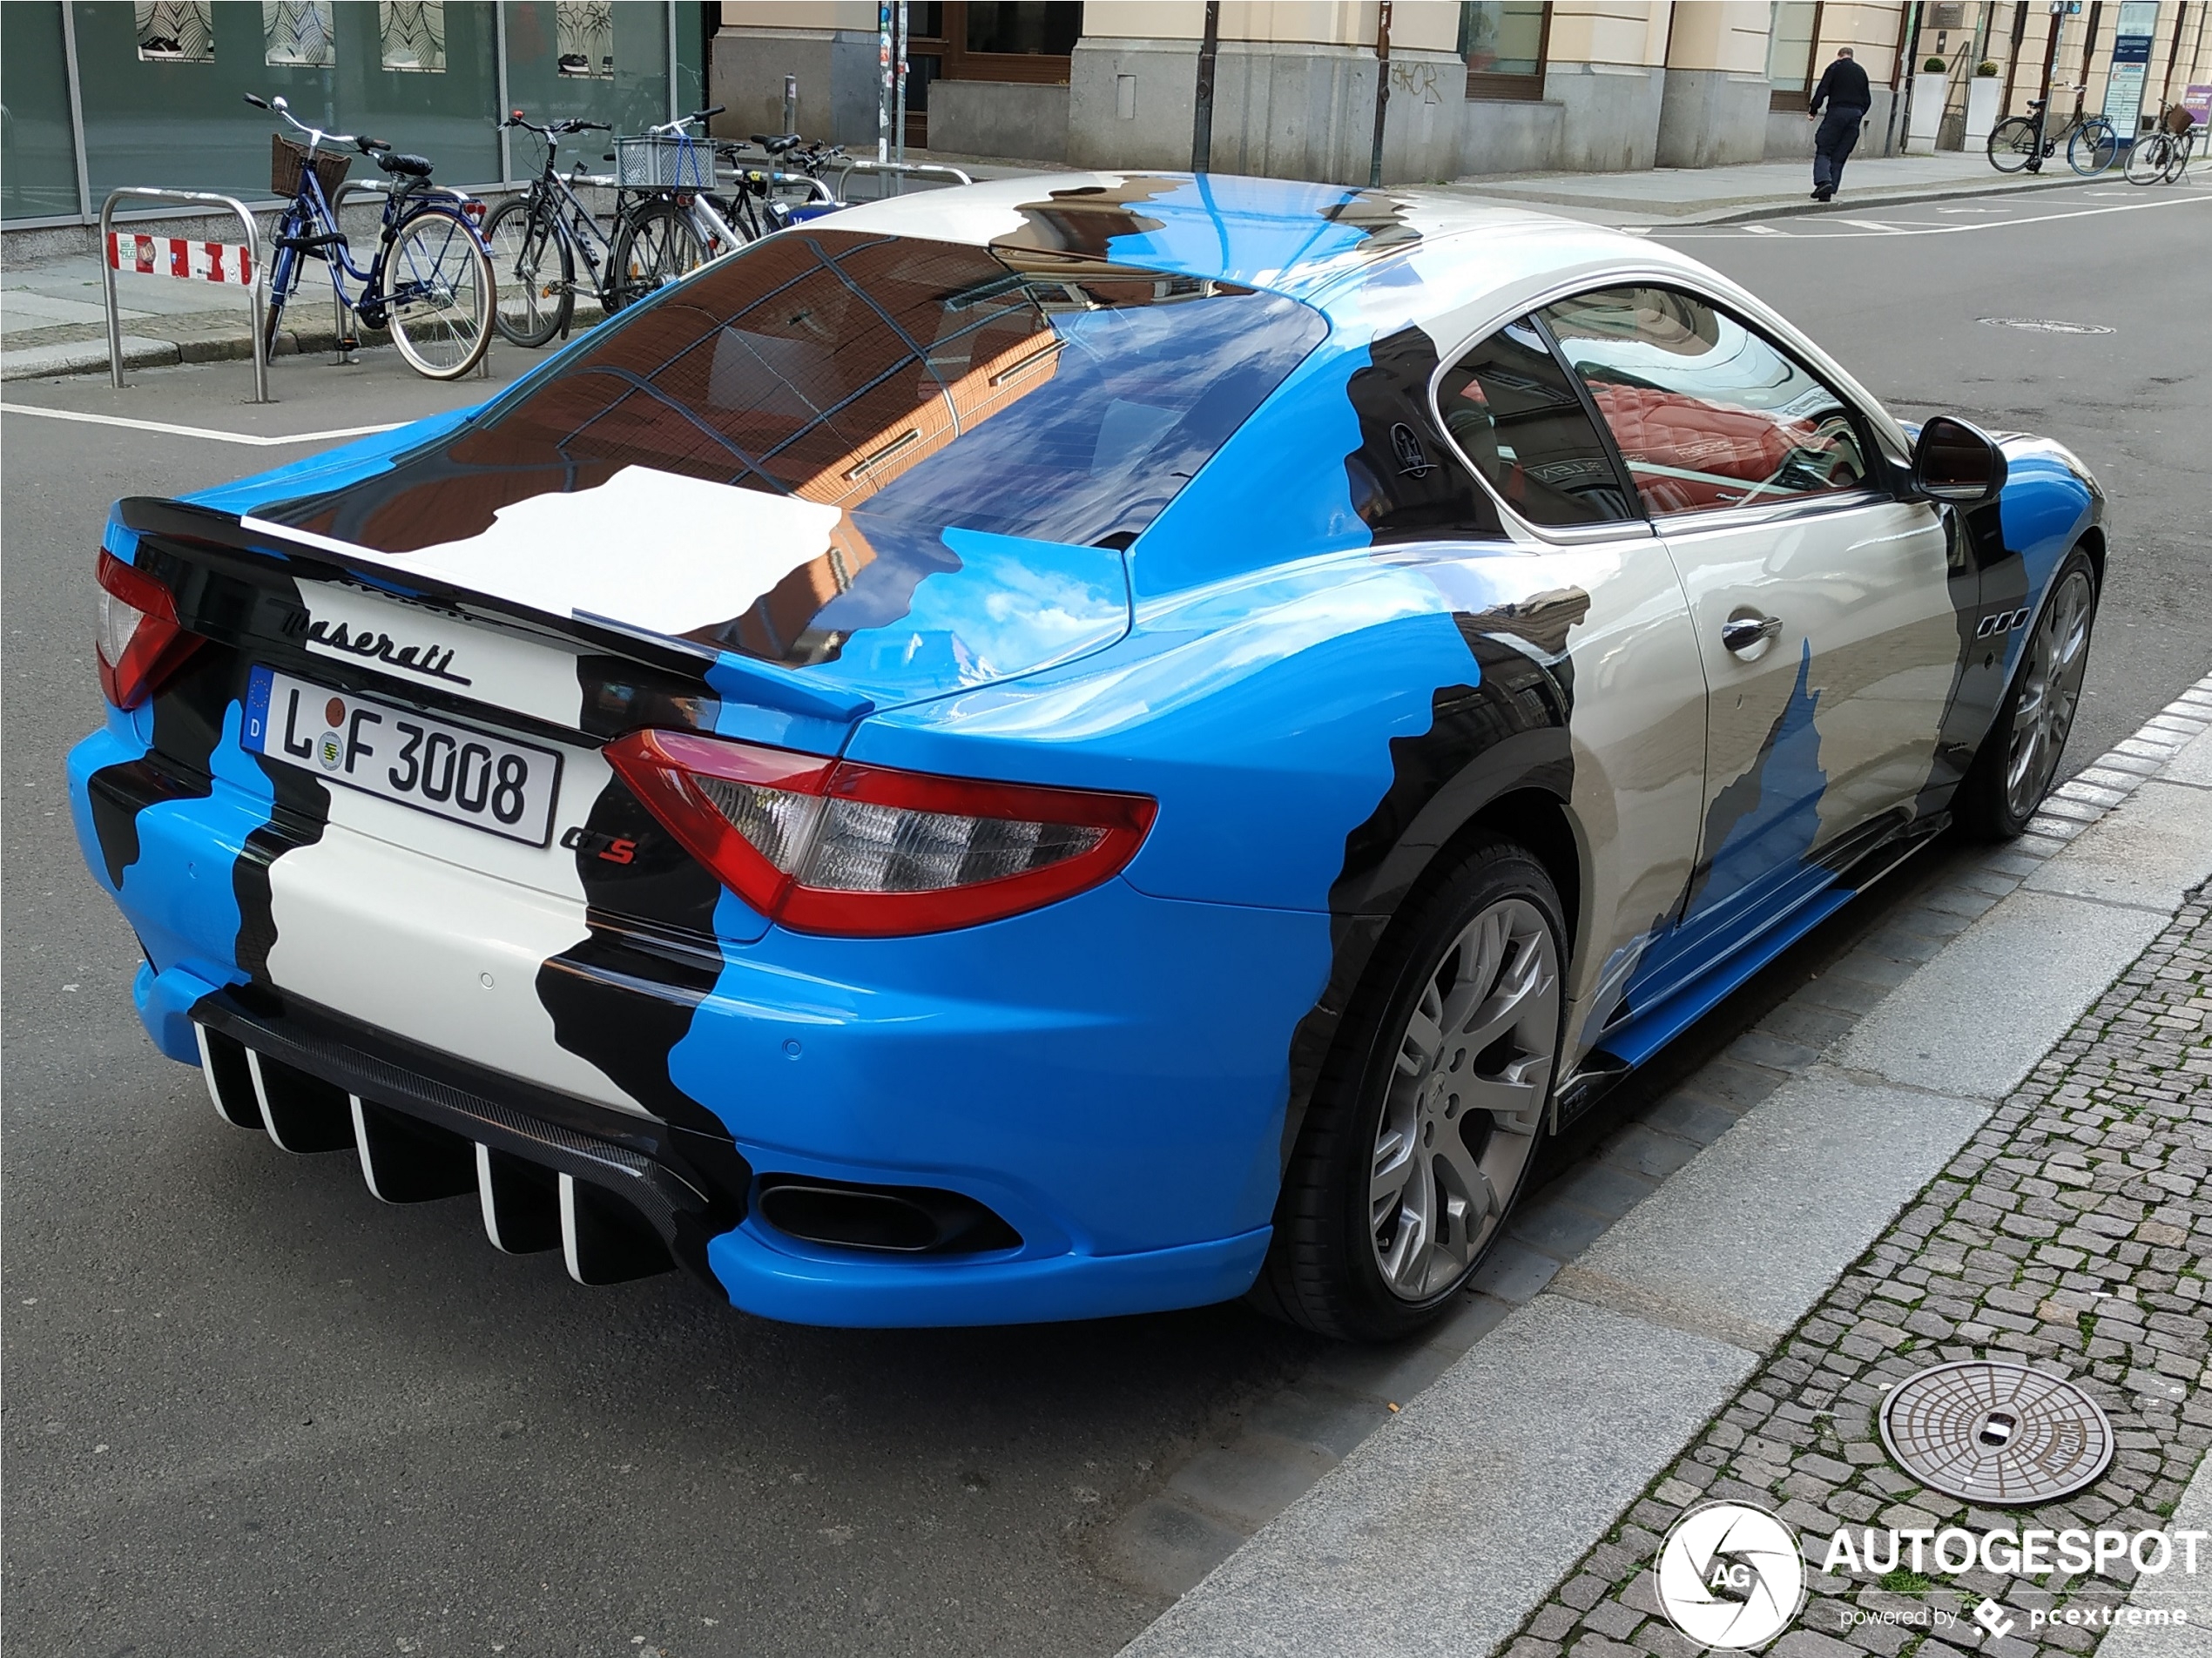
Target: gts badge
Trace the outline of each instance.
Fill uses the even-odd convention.
[[[612,836],[578,826],[571,827],[563,833],[560,844],[564,849],[593,854],[600,860],[619,865],[634,863],[637,843],[633,838]]]
[[[2029,618],[2029,611],[2026,607],[2018,610],[1986,616],[1980,619],[1975,637],[1978,641],[1989,639],[2026,626]]]

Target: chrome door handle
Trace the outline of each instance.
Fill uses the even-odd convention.
[[[1729,651],[1746,660],[1757,660],[1779,636],[1782,627],[1779,618],[1747,608],[1732,614],[1722,628],[1722,642]]]

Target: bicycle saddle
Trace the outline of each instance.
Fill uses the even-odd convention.
[[[771,156],[779,156],[799,145],[801,141],[800,136],[795,132],[779,135],[752,134],[752,141],[759,145]]]
[[[374,158],[378,166],[388,173],[417,178],[428,178],[433,171],[433,163],[427,158],[415,154],[388,152],[377,154]]]

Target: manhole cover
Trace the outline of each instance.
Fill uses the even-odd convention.
[[[1880,1411],[1880,1427],[1885,1444],[1899,1464],[1929,1487],[1955,1498],[1979,1503],[2017,1505],[2052,1500],[2090,1484],[2105,1471],[2114,1452],[2114,1430],[2097,1402],[2069,1381],[2017,1365],[1968,1360],[1920,1371],[1892,1389]]]
[[[2107,334],[2115,331],[2108,327],[2059,320],[2013,318],[1986,317],[1979,320],[1986,326],[2049,333],[2079,334]]]

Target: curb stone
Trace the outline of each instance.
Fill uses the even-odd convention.
[[[1302,1442],[1343,1460],[1254,1535],[1251,1516],[1211,1506],[1204,1486],[1174,1484],[1108,1528],[1100,1548],[1113,1574],[1181,1600],[1125,1648],[1130,1658],[1359,1650],[1388,1643],[1412,1651],[1488,1652],[1497,1649],[1639,1494],[1595,1483],[1576,1495],[1531,1486],[1522,1473],[1615,1406],[1671,1385],[1653,1371],[1656,1342],[1691,1342],[1675,1354],[1708,1418],[1737,1392],[1726,1365],[1754,1367],[1987,1118],[2011,1085],[2111,984],[2109,957],[2035,1016],[2034,1052],[2022,1058],[2009,1021],[1981,1019],[1993,1069],[1958,1094],[1929,1089],[1910,1075],[1921,1047],[1878,1054],[1874,1073],[1841,1063],[1856,1031],[1883,1022],[1906,1036],[1923,999],[1909,987],[2006,924],[2012,905],[2064,903],[2164,926],[2144,910],[2038,893],[2012,897],[2054,858],[2093,861],[2107,815],[2135,797],[2151,772],[2166,768],[2145,809],[2181,788],[2212,789],[2212,676],[2187,689],[2133,739],[2143,755],[2109,754],[2060,788],[2020,841],[1959,858],[1917,906],[1891,915],[1682,1085],[1605,1137],[1587,1163],[1555,1181],[1520,1213],[1458,1311],[1424,1344],[1381,1352],[1331,1350],[1271,1408],[1331,1425]],[[1728,1169],[1772,1158],[1821,1089],[1854,1087],[1935,1103],[1949,1129],[1923,1136],[1918,1178],[1860,1191],[1824,1261],[1807,1257],[1784,1296],[1749,1257],[1687,1297],[1679,1284],[1637,1283],[1633,1253],[1599,1240],[1678,1170],[1701,1169],[1680,1191],[1724,1188]],[[1447,1573],[1430,1587],[1426,1617],[1399,1622],[1423,1603],[1421,1584],[1395,1582],[1387,1607],[1376,1603],[1382,1580],[1363,1574],[1361,1563],[1472,1526],[1550,1527],[1564,1510],[1581,1548],[1556,1538],[1535,1571],[1554,1568],[1532,1599],[1527,1567],[1460,1545],[1449,1554],[1460,1579],[1484,1579],[1486,1605],[1469,1611]],[[1612,1318],[1621,1338],[1558,1399],[1521,1412],[1508,1376],[1488,1395],[1469,1386],[1503,1344],[1580,1338],[1583,1318]],[[1433,1468],[1383,1490],[1372,1472],[1399,1461],[1393,1446],[1437,1436],[1447,1401],[1460,1482],[1424,1521],[1418,1493],[1436,1487]],[[1687,1436],[1658,1432],[1630,1446],[1609,1439],[1592,1453],[1633,1461],[1648,1482],[1682,1455]],[[1171,1511],[1204,1524],[1177,1528],[1205,1542],[1170,1558],[1145,1546]],[[1680,1198],[1623,1235],[1656,1237],[1667,1212],[1704,1225],[1713,1218]],[[1890,1149],[1839,1136],[1830,1151],[1876,1163]],[[1252,1423],[1229,1446],[1264,1460],[1268,1435]],[[1722,1365],[1696,1384],[1694,1353]],[[1440,1377],[1428,1393],[1397,1385]],[[1758,1220],[1755,1206],[1735,1212],[1741,1225]],[[1576,1181],[1593,1164],[1608,1177]]]

